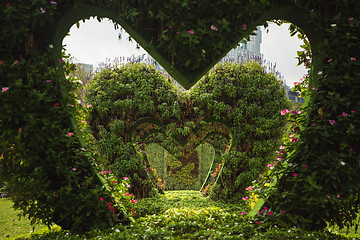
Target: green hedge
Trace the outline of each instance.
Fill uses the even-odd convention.
[[[243,65],[233,64],[220,64],[206,75],[200,82],[187,92],[176,92],[164,77],[150,66],[139,64],[129,64],[113,70],[105,69],[95,76],[89,89],[88,101],[93,107],[89,123],[97,140],[100,154],[103,158],[103,164],[116,173],[118,177],[129,176],[133,182],[132,192],[139,197],[147,197],[154,184],[159,185],[153,174],[151,163],[152,159],[140,153],[146,151],[147,144],[154,142],[158,143],[170,153],[165,161],[167,163],[165,185],[171,188],[193,188],[200,185],[197,181],[200,169],[198,155],[195,149],[200,143],[211,140],[212,134],[223,134],[228,137],[224,139],[218,138],[214,145],[223,148],[217,150],[223,153],[231,138],[231,151],[223,156],[224,168],[218,184],[221,189],[218,195],[225,199],[245,192],[245,188],[258,176],[270,159],[279,143],[285,121],[280,115],[280,111],[290,105],[284,94],[284,88],[274,75],[266,73],[258,63],[252,62]]]

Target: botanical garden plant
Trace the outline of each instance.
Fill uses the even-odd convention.
[[[302,29],[308,37],[311,45],[312,59],[306,108],[298,118],[299,124],[295,146],[287,151],[286,162],[290,168],[283,173],[276,188],[273,205],[286,211],[289,220],[304,227],[323,226],[324,220],[341,225],[350,223],[355,219],[359,204],[359,177],[360,141],[359,130],[360,120],[359,113],[360,71],[359,17],[360,2],[356,0],[329,0],[189,1],[160,1],[60,0],[56,1],[36,0],[25,1],[13,0],[0,3],[0,105],[1,159],[0,176],[10,190],[15,206],[35,222],[39,220],[47,224],[56,223],[67,229],[80,232],[95,228],[109,227],[117,221],[110,209],[99,200],[101,196],[111,202],[114,197],[104,186],[104,179],[96,168],[75,121],[74,115],[78,106],[73,96],[69,93],[73,88],[73,81],[64,78],[64,65],[61,53],[63,38],[71,26],[80,20],[91,16],[108,17],[120,24],[174,77],[188,89],[208,70],[242,39],[250,34],[257,25],[263,25],[267,20],[283,19],[293,23]]]
[[[167,161],[169,178],[166,184],[181,183],[186,186],[192,186],[199,173],[199,160],[197,156],[196,147],[205,141],[215,142],[211,135],[225,135],[225,143],[222,147],[222,152],[231,141],[230,151],[223,156],[224,166],[217,188],[218,197],[226,199],[245,192],[245,187],[254,181],[270,160],[282,134],[284,120],[280,114],[280,110],[289,106],[281,82],[272,74],[266,74],[264,70],[258,63],[252,62],[246,64],[220,64],[213,69],[189,91],[177,92],[164,76],[155,71],[153,67],[142,64],[130,64],[111,70],[105,69],[97,74],[91,83],[87,100],[92,107],[89,123],[98,142],[100,155],[104,157],[103,164],[120,176],[130,176],[133,185],[132,192],[139,197],[147,197],[153,187],[159,186],[155,179],[151,180],[151,164],[144,153],[146,145],[153,142],[159,143],[174,156]],[[221,146],[223,139],[219,138],[219,142],[213,146]]]

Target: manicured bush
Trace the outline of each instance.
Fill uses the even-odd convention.
[[[260,65],[254,62],[242,65],[236,64],[220,64],[213,69],[198,83],[194,87],[190,95],[193,100],[194,104],[195,113],[206,112],[209,116],[213,116],[216,120],[227,122],[230,128],[232,140],[230,151],[222,156],[223,165],[221,171],[219,168],[219,179],[213,193],[213,197],[227,199],[243,195],[247,186],[258,177],[272,157],[282,135],[285,121],[281,116],[279,111],[285,107],[289,106],[289,102],[285,97],[283,87],[280,82],[274,75],[266,73]]]
[[[0,125],[1,141],[0,150],[4,157],[1,161],[0,177],[8,183],[15,205],[34,221],[42,221],[49,224],[55,222],[74,231],[83,231],[93,228],[110,227],[114,221],[109,216],[113,216],[107,207],[93,200],[105,195],[111,200],[109,191],[104,189],[103,181],[87,152],[78,127],[73,117],[75,100],[68,93],[74,85],[65,79],[61,53],[63,39],[71,25],[82,19],[95,15],[102,17],[107,16],[120,23],[174,76],[188,89],[232,47],[267,20],[282,18],[299,25],[308,36],[311,44],[312,64],[309,85],[314,91],[308,99],[308,108],[301,119],[299,143],[288,155],[289,171],[282,175],[275,205],[286,208],[290,220],[301,226],[323,226],[323,221],[348,224],[356,218],[354,209],[358,209],[358,186],[359,132],[355,130],[359,125],[359,47],[358,31],[360,2],[356,0],[342,0],[216,1],[162,1],[149,1],[65,0],[51,1],[35,0],[27,1],[13,0],[0,4],[0,22],[2,31],[0,35]],[[191,133],[185,127],[171,130],[171,134],[181,142]],[[164,119],[177,115],[180,108],[163,106]],[[270,144],[252,146],[245,142],[241,148],[265,151]],[[217,117],[224,113],[224,104],[218,103],[208,107],[219,110]],[[331,200],[325,204],[321,199],[328,199],[319,192],[326,192]],[[210,95],[203,92],[201,102],[207,102]],[[305,164],[310,167],[306,171],[300,167]],[[150,104],[143,104],[141,110],[148,108]],[[242,176],[238,180],[245,180],[249,176]],[[254,158],[246,161],[257,162]],[[342,201],[337,200],[337,193]]]
[[[266,73],[259,64],[254,62],[243,65],[233,64],[220,64],[188,92],[178,93],[162,75],[149,66],[141,64],[129,64],[113,70],[105,69],[94,77],[87,100],[93,107],[89,120],[89,124],[98,143],[98,149],[103,159],[102,163],[119,177],[129,176],[132,182],[131,190],[137,197],[146,197],[158,179],[152,176],[150,169],[151,160],[145,154],[145,146],[155,141],[169,151],[170,155],[166,159],[167,171],[166,186],[172,188],[193,188],[199,175],[199,159],[195,148],[203,141],[215,142],[214,134],[218,131],[228,138],[218,138],[215,146],[224,148],[232,136],[230,152],[222,157],[224,164],[220,177],[218,197],[226,199],[245,192],[245,188],[258,176],[268,162],[279,142],[285,120],[281,118],[280,111],[289,104],[284,94],[284,88],[274,75]],[[217,128],[209,128],[209,123],[216,127]],[[205,123],[209,118],[212,122]]]

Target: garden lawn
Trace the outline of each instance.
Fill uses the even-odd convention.
[[[33,231],[33,227],[31,226],[30,221],[24,218],[19,219],[19,215],[18,217],[19,212],[14,210],[12,207],[12,203],[9,199],[5,198],[0,198],[0,239],[6,239],[13,238],[22,234],[27,234]],[[46,226],[42,225],[37,225],[35,229],[37,230],[39,229],[46,228]]]
[[[336,235],[329,232],[311,232],[295,228],[284,228],[272,225],[265,219],[257,222],[246,218],[244,211],[247,207],[239,204],[228,204],[213,201],[208,198],[202,197],[200,192],[196,191],[168,191],[163,195],[138,201],[136,208],[137,215],[135,224],[124,226],[118,226],[108,230],[101,231],[95,230],[82,236],[72,234],[67,231],[62,231],[59,227],[52,230],[45,230],[21,236],[15,239],[107,239],[152,239],[156,240],[161,239],[247,239],[255,240],[256,239],[262,240],[271,239],[275,240],[298,239],[317,239],[321,240],[346,239],[359,239],[358,235],[352,234],[348,236],[341,234]],[[11,205],[7,199],[8,208]]]

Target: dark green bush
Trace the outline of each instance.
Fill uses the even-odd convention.
[[[194,108],[197,113],[204,112],[219,121],[227,122],[230,127],[232,139],[231,147],[229,153],[223,155],[223,160],[224,164],[217,182],[220,185],[215,188],[212,196],[227,199],[244,193],[247,186],[258,177],[272,157],[283,133],[285,123],[285,119],[281,117],[280,111],[289,106],[289,102],[284,93],[284,88],[274,75],[266,73],[260,65],[254,62],[242,65],[234,64],[220,64],[203,77],[201,81],[194,86],[190,94],[191,98],[194,103]]]
[[[222,154],[232,137],[231,151],[223,157],[224,167],[219,183],[222,190],[218,193],[224,198],[234,197],[236,193],[242,194],[247,186],[259,175],[278,145],[285,119],[280,118],[280,111],[289,105],[288,101],[285,97],[283,87],[274,75],[265,73],[259,64],[253,62],[244,65],[232,64],[221,64],[209,73],[195,86],[188,92],[178,93],[162,75],[149,66],[141,64],[129,64],[113,70],[105,69],[94,77],[87,100],[94,107],[89,120],[93,134],[97,140],[99,152],[103,159],[102,163],[120,177],[128,176],[132,180],[132,192],[139,197],[146,197],[158,178],[151,176],[150,166],[143,154],[146,144],[156,141],[172,154],[171,161],[167,160],[167,183],[168,187],[177,185],[185,187],[194,185],[199,173],[199,160],[193,151],[202,141],[212,142]],[[215,137],[219,133],[224,134],[225,138]]]

